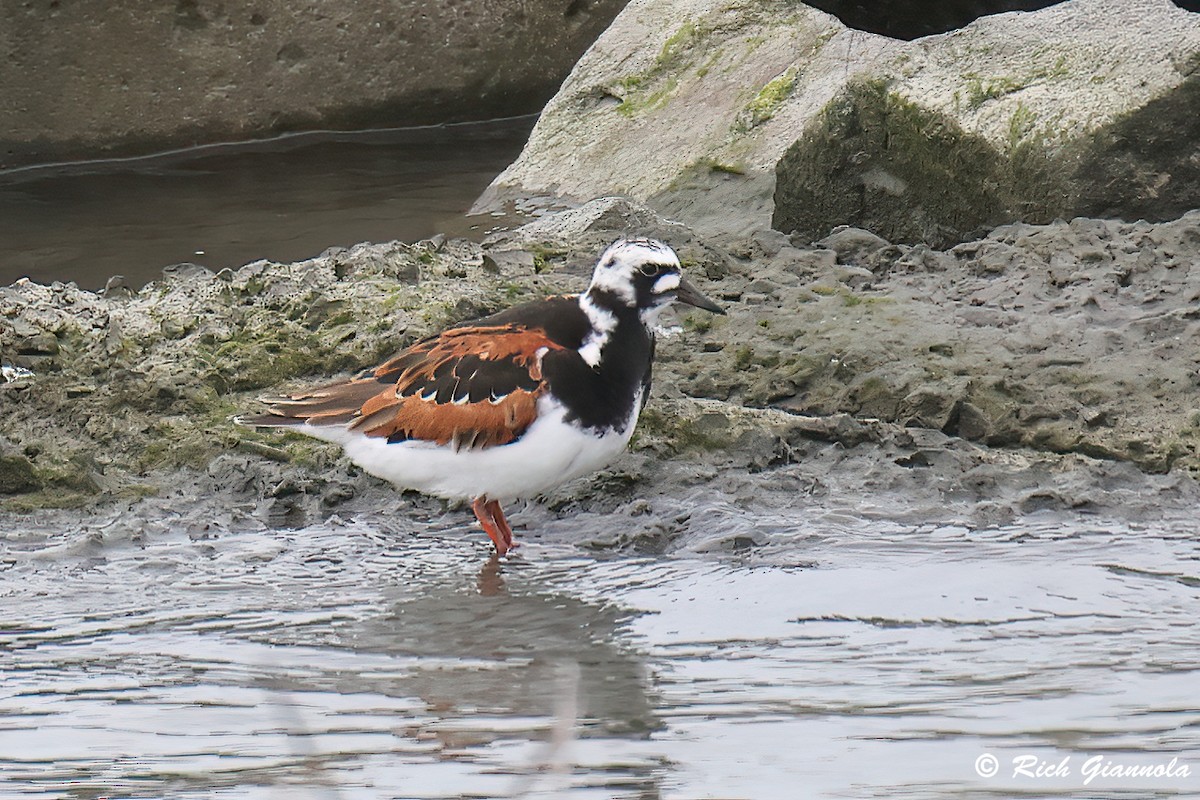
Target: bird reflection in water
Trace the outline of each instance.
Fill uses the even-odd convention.
[[[384,613],[366,620],[352,638],[357,651],[386,652],[407,667],[392,674],[370,676],[376,690],[388,695],[419,698],[425,710],[397,733],[433,751],[428,754],[440,761],[485,762],[494,757],[493,743],[535,745],[506,767],[519,776],[518,783],[532,783],[537,775],[567,773],[578,758],[587,760],[588,741],[613,738],[645,740],[657,726],[643,657],[621,639],[632,612],[564,594],[532,565],[498,559],[494,554],[469,581],[451,580],[413,592],[411,587],[395,587],[404,595],[391,601]],[[636,783],[657,784],[660,768],[646,764],[645,774],[628,776]]]

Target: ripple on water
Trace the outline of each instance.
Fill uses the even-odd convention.
[[[297,530],[215,525],[201,536],[166,527],[132,537],[116,528],[56,533],[14,531],[3,539],[5,617],[0,636],[0,773],[13,791],[50,797],[155,796],[205,797],[222,788],[242,797],[276,797],[281,790],[318,797],[796,797],[871,797],[1078,793],[1081,783],[977,777],[972,764],[986,750],[1002,760],[1029,751],[1057,760],[1094,754],[1145,760],[1200,752],[1200,713],[1196,709],[1200,546],[1186,522],[1147,526],[1033,515],[1018,525],[988,530],[870,520],[839,511],[819,513],[706,514],[694,507],[666,555],[644,556],[575,548],[560,522],[541,526],[521,555],[502,564],[487,559],[480,537],[456,521],[400,536],[371,520],[343,521]],[[1092,783],[1092,796],[1115,796],[1121,791],[1196,791],[1196,783]]]

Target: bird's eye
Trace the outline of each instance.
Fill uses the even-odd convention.
[[[639,270],[642,275],[649,277],[656,275],[659,271],[660,267],[656,264],[643,264]]]

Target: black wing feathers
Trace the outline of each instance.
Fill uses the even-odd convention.
[[[577,295],[560,295],[512,307],[480,320],[464,324],[458,327],[475,327],[513,325],[538,329],[550,340],[561,347],[576,350],[581,347],[585,338],[592,328],[586,315],[580,307]]]

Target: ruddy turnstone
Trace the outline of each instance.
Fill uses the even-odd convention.
[[[652,239],[623,239],[608,247],[599,258],[588,290],[581,295],[555,296],[517,306],[480,320],[462,324],[415,343],[385,363],[354,378],[279,398],[265,398],[269,413],[241,421],[255,426],[282,426],[342,445],[348,458],[370,473],[401,487],[449,499],[466,499],[501,556],[515,544],[500,501],[533,496],[609,464],[627,445],[649,393],[655,343],[654,328],[658,315],[674,300],[723,315],[724,311],[683,277],[679,258],[669,246]]]

